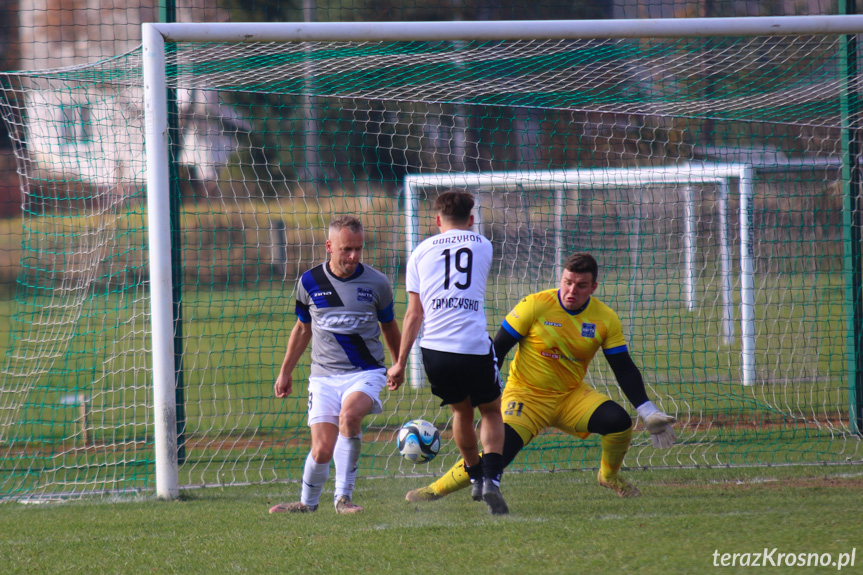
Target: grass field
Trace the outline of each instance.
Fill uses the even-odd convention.
[[[84,500],[36,505],[0,503],[0,550],[5,574],[283,573],[310,574],[456,573],[545,574],[600,573],[607,574],[746,573],[758,568],[716,566],[723,553],[758,553],[775,549],[772,560],[780,553],[812,553],[832,562],[854,552],[855,565],[846,564],[840,572],[863,573],[863,541],[860,536],[860,494],[863,487],[863,468],[856,466],[741,469],[632,471],[627,475],[643,489],[643,498],[625,500],[596,485],[593,472],[523,473],[505,475],[504,486],[511,511],[509,516],[488,516],[484,504],[472,502],[466,490],[434,503],[412,504],[403,500],[405,491],[428,483],[428,477],[359,479],[354,500],[367,507],[364,514],[337,517],[331,506],[332,479],[327,483],[319,511],[308,515],[268,515],[271,503],[297,498],[299,487],[296,483],[186,491],[181,501],[163,502],[150,498]],[[839,567],[790,567],[767,567],[769,573],[835,573]]]

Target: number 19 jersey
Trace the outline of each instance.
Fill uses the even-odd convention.
[[[450,230],[426,239],[417,246],[409,258],[406,273],[406,291],[417,293],[421,299],[424,315],[423,331],[420,340],[421,347],[432,350],[473,355],[486,355],[490,351],[484,305],[487,280],[493,253],[491,242],[483,236],[468,230]]]

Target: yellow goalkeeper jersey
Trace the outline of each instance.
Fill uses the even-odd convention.
[[[521,300],[509,313],[503,321],[503,328],[520,341],[510,367],[507,387],[527,388],[537,392],[557,393],[566,392],[581,386],[589,364],[600,348],[608,355],[628,351],[620,320],[615,312],[605,304],[592,296],[583,309],[572,313],[561,305],[557,289],[551,289],[532,294]]]

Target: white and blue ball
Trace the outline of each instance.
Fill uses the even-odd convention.
[[[415,463],[422,463],[430,461],[438,454],[441,444],[440,433],[432,423],[421,419],[415,419],[404,424],[398,432],[397,441],[398,449],[402,456]]]

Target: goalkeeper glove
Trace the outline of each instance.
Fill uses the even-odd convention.
[[[671,424],[675,422],[675,418],[659,410],[650,400],[635,408],[651,435],[652,444],[655,448],[664,449],[670,448],[676,440],[676,436]]]

